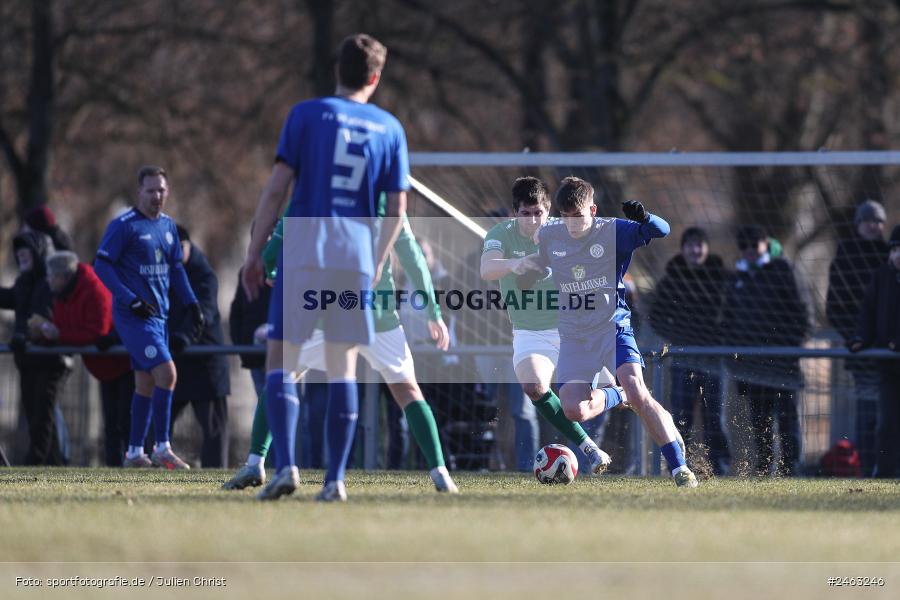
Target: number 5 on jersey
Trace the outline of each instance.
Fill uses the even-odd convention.
[[[351,169],[349,175],[332,175],[331,188],[338,190],[355,192],[359,190],[366,167],[366,157],[362,152],[361,146],[369,139],[369,133],[356,131],[344,127],[337,129],[334,157],[334,165]],[[355,153],[351,151],[351,144],[358,147]]]

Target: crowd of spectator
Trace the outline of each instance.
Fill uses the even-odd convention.
[[[739,258],[730,270],[717,255],[711,253],[707,233],[698,227],[687,228],[681,239],[681,253],[670,260],[655,292],[649,319],[656,333],[678,346],[719,345],[761,347],[773,346],[800,347],[810,333],[809,309],[803,299],[790,263],[782,255],[782,248],[762,227],[750,225],[739,228],[736,237]],[[884,240],[886,212],[880,203],[867,199],[856,209],[852,236],[839,241],[830,270],[826,308],[828,318],[852,353],[868,347],[899,349],[897,286],[900,281],[900,226],[894,229],[889,241]],[[728,373],[734,378],[739,399],[750,412],[751,443],[757,461],[753,467],[757,474],[796,474],[800,465],[801,437],[797,400],[803,381],[798,358],[765,358],[738,353],[726,358]],[[852,377],[856,400],[856,427],[846,446],[859,448],[860,474],[884,477],[896,477],[898,447],[895,442],[900,424],[896,365],[889,361],[849,359],[844,364]],[[701,432],[713,473],[729,472],[730,453],[722,419],[722,366],[719,359],[675,358],[671,368],[671,405],[674,419],[690,445],[695,432]],[[701,427],[696,427],[693,419],[697,402]],[[776,465],[776,440],[780,458]]]
[[[31,212],[12,244],[19,273],[12,287],[0,289],[0,308],[14,310],[13,332],[9,342],[19,374],[21,406],[28,427],[29,445],[22,462],[31,465],[67,465],[61,432],[64,427],[56,398],[73,366],[71,356],[27,353],[28,345],[94,346],[104,351],[120,343],[111,320],[112,297],[89,264],[73,253],[71,241],[45,205]],[[681,252],[670,260],[647,305],[649,326],[662,339],[677,346],[801,346],[810,333],[809,311],[782,247],[760,226],[747,225],[736,231],[738,259],[731,267],[711,248],[708,233],[698,226],[686,229],[681,238]],[[852,235],[840,240],[830,269],[826,309],[828,319],[852,353],[870,347],[900,349],[900,225],[885,239],[885,209],[870,199],[857,207]],[[218,280],[203,251],[192,242],[188,230],[179,226],[185,271],[205,316],[204,330],[196,332],[189,310],[172,295],[168,342],[179,373],[173,399],[173,423],[189,403],[203,433],[197,454],[203,467],[228,466],[228,397],[231,392],[228,362],[224,354],[185,355],[188,346],[225,344],[218,304]],[[762,358],[739,353],[725,358],[739,397],[749,410],[755,473],[797,475],[802,454],[797,401],[803,382],[798,358]],[[900,425],[900,371],[893,362],[854,358],[844,361],[853,383],[857,425],[850,441],[858,448],[862,474],[897,477]],[[723,418],[722,359],[679,357],[671,362],[669,399],[673,416],[689,447],[703,447],[713,474],[733,473],[732,454]],[[447,389],[446,384],[421,384],[442,425],[442,440],[447,447],[460,444],[450,423],[459,420],[453,403],[477,401],[489,407],[479,418],[489,424],[496,418],[496,397],[503,396],[505,412],[514,418],[514,467],[526,471],[539,443],[537,418],[523,409],[532,406],[518,384]],[[128,441],[131,400],[135,385],[129,358],[112,354],[84,356],[85,368],[98,380],[102,404],[105,465],[121,466]],[[301,466],[322,467],[322,420],[326,385],[311,372],[301,388],[303,403]],[[263,341],[269,290],[251,303],[238,284],[229,317],[231,343],[245,345]],[[387,401],[389,468],[422,464],[408,455],[411,446],[403,414]],[[453,353],[417,359],[417,370],[454,369],[475,373],[499,368],[492,363],[463,365]],[[440,263],[427,241],[421,241],[436,288],[452,289],[454,276]],[[415,310],[400,313],[411,345],[430,339]],[[258,394],[264,384],[264,356],[241,355],[241,366],[248,370]],[[445,311],[453,343],[476,342],[465,337],[479,325],[452,322],[454,311]],[[457,467],[485,468],[497,465],[486,458],[494,449],[485,447],[483,461],[461,450],[447,454],[462,458]],[[487,425],[479,435],[492,440],[493,433]]]
[[[74,362],[70,355],[27,352],[29,346],[91,346],[103,352],[121,343],[113,325],[111,295],[90,264],[82,261],[71,249],[71,239],[58,225],[51,210],[44,205],[27,214],[24,228],[12,240],[19,273],[12,288],[0,288],[0,308],[14,310],[14,329],[9,343],[19,375],[21,407],[28,429],[29,445],[22,462],[28,465],[62,466],[69,463],[65,448],[65,426],[57,399]],[[187,310],[173,293],[169,333],[170,349],[181,369],[173,404],[174,419],[190,403],[204,435],[199,454],[202,466],[227,467],[228,445],[227,397],[230,392],[230,377],[227,359],[224,355],[186,356],[181,353],[191,345],[220,345],[225,343],[218,307],[218,281],[203,252],[192,244],[187,229],[178,227],[183,246],[185,271],[206,315],[205,328],[197,335]],[[103,461],[108,466],[122,466],[129,437],[131,403],[135,388],[134,371],[129,357],[119,354],[97,355],[87,354],[82,358],[86,369],[99,382],[104,432]]]

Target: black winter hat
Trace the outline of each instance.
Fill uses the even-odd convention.
[[[737,242],[739,247],[741,248],[755,244],[760,241],[767,239],[766,231],[761,226],[755,225],[746,225],[739,228],[737,232]]]

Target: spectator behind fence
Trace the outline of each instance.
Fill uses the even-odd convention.
[[[651,324],[656,332],[670,342],[677,345],[716,345],[722,343],[719,329],[724,290],[725,272],[723,260],[718,256],[710,254],[707,233],[699,227],[689,227],[683,234],[681,240],[681,253],[670,260],[666,267],[665,274],[657,287],[649,316]],[[703,426],[703,435],[713,473],[722,476],[728,469],[730,455],[727,439],[722,427],[722,402],[718,364],[695,358],[680,359],[676,357],[671,366],[671,412],[676,423],[690,446],[693,427],[694,401],[699,398],[700,416]]]
[[[900,354],[900,254],[900,224],[893,229],[889,242],[889,260],[875,271],[862,302],[856,335],[848,345],[852,353],[868,347],[888,348]],[[875,476],[881,478],[895,478],[900,476],[900,367],[900,360],[880,362],[881,381],[876,448]]]
[[[93,344],[107,348],[115,343],[112,331],[112,297],[89,264],[79,263],[77,254],[67,251],[52,253],[46,260],[48,283],[54,298],[52,306],[52,320],[43,323],[39,332],[47,342],[74,346],[85,346]],[[104,421],[105,445],[104,461],[107,466],[121,466],[127,448],[130,423],[130,403],[135,388],[129,360],[123,356],[84,356],[83,361],[89,372],[99,380]]]
[[[227,468],[228,428],[227,397],[230,392],[230,378],[227,360],[224,355],[184,356],[183,351],[191,345],[224,345],[224,336],[218,306],[218,280],[202,251],[190,241],[189,232],[179,224],[177,229],[182,248],[182,259],[188,280],[205,317],[205,326],[198,330],[190,308],[170,289],[169,343],[175,362],[178,378],[173,396],[172,417],[173,425],[186,406],[190,403],[203,432],[201,463],[203,467]]]
[[[62,465],[66,462],[57,433],[57,420],[61,415],[56,409],[56,398],[69,370],[67,360],[58,355],[34,355],[25,353],[27,341],[38,341],[42,339],[39,328],[50,318],[52,297],[46,278],[45,260],[47,252],[47,238],[39,232],[24,231],[15,236],[13,243],[14,253],[20,272],[10,293],[2,294],[3,308],[15,310],[15,323],[13,336],[9,343],[20,375],[21,402],[28,426],[30,440],[24,463],[28,465]]]
[[[845,342],[849,342],[855,335],[861,303],[873,274],[884,264],[888,251],[888,245],[883,239],[886,214],[882,204],[872,200],[867,200],[858,206],[855,213],[853,236],[838,242],[835,258],[830,266],[826,308],[828,318]],[[879,365],[872,361],[848,359],[844,366],[852,374],[856,404],[856,423],[853,437],[859,452],[862,473],[867,476],[871,474],[875,461],[875,433],[877,425],[879,390]]]
[[[44,205],[35,208],[28,212],[25,217],[25,224],[32,230],[48,236],[52,242],[54,250],[58,251],[67,250],[73,250],[73,245],[70,236],[57,224],[55,216],[48,206]]]
[[[745,226],[738,231],[737,240],[741,256],[736,265],[736,273],[727,288],[722,321],[723,339],[734,345],[755,346],[801,346],[808,333],[807,309],[801,298],[791,265],[784,259],[771,257],[768,252],[768,237],[760,226]],[[803,385],[798,359],[784,358],[758,358],[739,356],[732,365],[739,395],[748,405],[751,416],[752,438],[757,457],[756,474],[768,475],[774,460],[774,425],[777,418],[781,450],[781,462],[775,468],[778,474],[791,475],[796,473],[800,456],[800,434],[795,392]]]

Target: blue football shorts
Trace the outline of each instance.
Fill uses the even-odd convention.
[[[371,290],[371,278],[365,274],[351,271],[307,269],[296,268],[286,271],[280,264],[269,306],[269,339],[283,340],[299,345],[308,340],[316,328],[321,328],[327,342],[369,345],[374,342],[374,294]]]
[[[114,321],[116,330],[130,356],[133,369],[149,372],[156,366],[172,360],[168,345],[168,332],[165,319],[159,316],[145,319],[114,313]]]
[[[616,325],[614,334],[611,328],[607,331],[584,338],[576,338],[569,336],[561,336],[559,358],[557,366],[557,378],[559,385],[577,381],[590,383],[596,373],[605,366],[615,373],[618,367],[626,363],[636,363],[644,367],[644,362],[635,340],[633,330],[630,326],[623,327]]]

